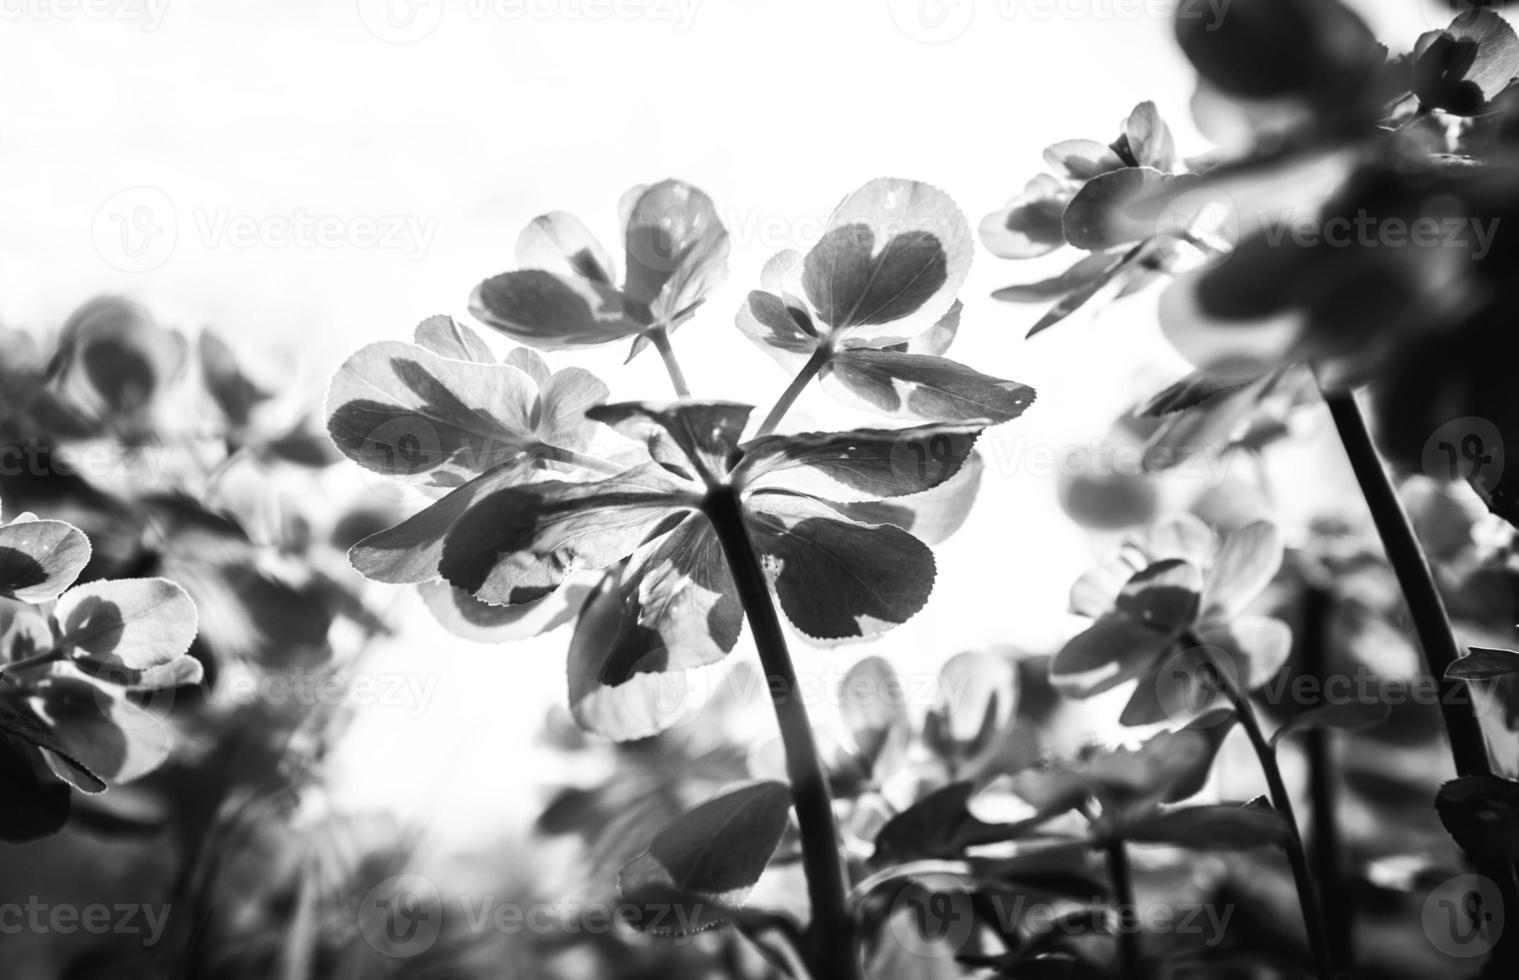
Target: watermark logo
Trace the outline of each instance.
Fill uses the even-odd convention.
[[[964,34],[974,20],[976,0],[889,0],[890,16],[899,30],[910,39],[924,44],[936,44],[953,40]]]
[[[1502,931],[1505,911],[1502,896],[1495,883],[1482,875],[1464,874],[1447,879],[1430,892],[1422,907],[1422,922],[1424,931],[1431,944],[1448,956],[1464,959],[1485,955],[1493,949]]]
[[[1487,419],[1473,416],[1453,419],[1441,424],[1426,441],[1421,454],[1423,472],[1441,484],[1471,481],[1491,486],[1499,481],[1504,471],[1505,459],[1503,440],[1497,426]]]
[[[443,0],[357,0],[358,14],[366,29],[378,39],[393,44],[407,44],[419,41],[431,35],[441,23],[443,15]]]
[[[147,186],[125,188],[114,194],[96,211],[92,223],[92,237],[97,253],[110,265],[124,272],[139,273],[151,271],[162,266],[172,255],[178,240],[178,216],[173,201],[160,189]]]
[[[135,25],[145,32],[155,31],[161,26],[169,6],[169,0],[0,0],[0,21],[20,21],[25,20],[79,22],[116,22]]]
[[[431,880],[421,875],[408,873],[389,877],[372,887],[361,900],[358,912],[358,924],[360,932],[371,947],[384,956],[398,959],[415,957],[425,952],[435,944],[442,929],[443,903],[438,888]]]

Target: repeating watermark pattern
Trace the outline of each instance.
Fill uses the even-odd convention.
[[[378,708],[400,712],[407,718],[419,718],[433,706],[440,678],[435,672],[399,671],[391,673],[362,673],[347,675],[329,672],[261,674],[249,673],[224,677],[210,695],[214,702],[229,706],[259,703],[274,705],[294,705],[309,709],[331,707]]]
[[[963,35],[972,25],[981,11],[1003,22],[1048,22],[1060,20],[1130,21],[1143,20],[1195,19],[1201,21],[1205,30],[1216,30],[1223,21],[1232,0],[889,0],[890,16],[899,30],[910,39],[924,44],[937,44],[951,41]]]
[[[0,21],[114,22],[133,25],[145,32],[155,31],[162,25],[170,5],[170,0],[0,0]]]
[[[390,44],[408,44],[421,41],[432,35],[446,19],[459,19],[475,23],[490,21],[564,21],[574,23],[598,23],[616,21],[641,21],[667,24],[676,33],[685,33],[694,26],[701,0],[357,0],[359,20],[373,36]]]
[[[492,894],[443,896],[436,884],[423,874],[405,873],[384,879],[366,892],[355,914],[359,932],[370,946],[385,956],[398,959],[417,957],[431,949],[446,926],[452,934],[513,936],[517,935],[598,936],[629,927],[624,924],[632,918],[654,929],[669,929],[675,934],[664,941],[681,945],[699,932],[694,925],[702,917],[700,904],[605,903],[562,900],[554,902],[521,902]]]
[[[1500,481],[1505,465],[1504,443],[1499,429],[1492,421],[1479,417],[1462,417],[1447,421],[1438,427],[1425,443],[1421,457],[1422,471],[1442,485],[1466,480],[1475,481],[1491,486]]]
[[[1056,904],[1041,902],[1024,895],[984,894],[981,910],[976,908],[963,882],[951,876],[929,874],[903,889],[894,900],[888,922],[893,937],[906,951],[923,958],[947,958],[959,954],[983,917],[989,914],[1005,935],[1027,931],[1037,935],[1064,934],[1077,938],[1091,933],[1091,919],[1070,903]],[[1235,906],[1200,903],[1137,903],[1131,906],[1103,906],[1101,927],[1108,935],[1129,932],[1158,936],[1189,937],[1212,949],[1224,941]]]
[[[1486,955],[1493,949],[1503,929],[1505,910],[1501,892],[1493,881],[1478,874],[1464,874],[1447,879],[1429,893],[1422,906],[1422,924],[1426,937],[1441,952],[1450,957],[1465,959]]]
[[[241,213],[224,206],[191,205],[184,210],[190,220],[181,222],[181,209],[167,193],[155,187],[140,186],[124,189],[111,196],[96,212],[90,229],[97,253],[110,265],[124,272],[141,273],[158,269],[170,260],[185,233],[189,233],[206,249],[257,250],[357,251],[398,253],[415,262],[428,252],[438,229],[438,217],[399,213],[342,214],[317,212],[298,207],[287,212]]]
[[[36,896],[29,896],[25,902],[0,902],[0,935],[74,935],[139,937],[144,948],[159,944],[173,907],[171,904],[125,903],[95,903],[81,904],[48,902]]]
[[[133,447],[129,452],[117,445],[102,443],[51,446],[33,437],[24,441],[0,447],[0,478],[62,476],[82,476],[91,480],[126,479],[147,486],[161,485],[181,456],[176,449],[169,447]]]

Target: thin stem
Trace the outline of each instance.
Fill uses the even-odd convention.
[[[667,328],[660,326],[649,330],[646,335],[659,352],[666,368],[677,396],[683,398],[690,396],[690,390],[673,349]]]
[[[539,451],[542,458],[577,466],[596,473],[614,475],[624,472],[626,468],[616,463],[559,447],[543,446]]]
[[[824,344],[816,350],[783,392],[764,420],[756,434],[757,437],[771,434],[779,425],[795,401],[832,356],[832,351]]]
[[[0,664],[0,675],[11,672],[49,664],[62,659],[63,651],[59,649],[54,649],[36,655],[7,663]]]
[[[831,796],[780,621],[758,556],[744,524],[738,494],[729,487],[713,487],[703,506],[717,533],[765,670],[786,756],[786,765],[801,835],[804,868],[813,912],[808,938],[819,976],[840,980],[860,980],[861,972],[855,949],[853,922],[847,902],[847,883]]]
[[[1343,973],[1354,974],[1355,951],[1353,939],[1354,895],[1347,879],[1337,818],[1338,780],[1334,734],[1326,728],[1314,728],[1303,734],[1303,743],[1308,769],[1309,796],[1311,804],[1309,861],[1321,890],[1325,918],[1336,968]],[[1311,584],[1305,593],[1302,614],[1303,627],[1299,636],[1301,669],[1323,686],[1327,679],[1327,625],[1332,599],[1330,592],[1321,585]]]
[[[1290,796],[1285,785],[1273,748],[1264,736],[1252,706],[1227,669],[1210,659],[1214,680],[1233,705],[1242,727],[1246,731],[1266,780],[1272,805],[1287,825],[1289,837],[1286,849],[1317,974],[1320,980],[1332,980],[1335,974],[1321,907],[1309,869],[1301,835]],[[1193,646],[1207,650],[1196,636],[1187,638]]]
[[[1445,678],[1447,669],[1460,658],[1460,651],[1427,561],[1374,446],[1363,415],[1351,392],[1321,390],[1405,599],[1429,670],[1439,685],[1440,705],[1456,769],[1459,775],[1492,775],[1491,765],[1475,709],[1461,682]]]
[[[1131,866],[1123,838],[1114,836],[1105,842],[1107,866],[1114,892],[1117,917],[1117,939],[1123,980],[1141,980],[1142,975],[1140,971],[1141,957]]]

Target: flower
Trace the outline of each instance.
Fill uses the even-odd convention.
[[[586,605],[571,653],[571,706],[581,724],[627,737],[648,735],[669,721],[643,699],[641,685],[620,694],[607,692],[643,676],[701,668],[722,659],[737,643],[744,613],[713,514],[737,514],[783,611],[797,629],[815,639],[832,641],[877,635],[915,614],[926,602],[934,581],[934,560],[928,546],[900,526],[852,518],[850,504],[906,497],[940,487],[959,473],[985,423],[763,437],[739,443],[752,408],[727,402],[685,402],[671,405],[628,403],[599,406],[586,413],[646,445],[650,461],[589,484],[547,480],[496,489],[464,511],[444,537],[438,570],[446,581],[488,603],[511,606],[552,596],[579,568],[611,570]]]
[[[1051,662],[1051,682],[1066,695],[1084,699],[1131,680],[1140,680],[1120,717],[1122,725],[1162,723],[1179,713],[1203,710],[1217,699],[1203,664],[1210,663],[1245,691],[1261,686],[1279,670],[1290,652],[1291,632],[1281,620],[1244,612],[1270,582],[1282,563],[1283,547],[1277,528],[1265,520],[1249,524],[1219,541],[1211,528],[1187,514],[1158,522],[1147,534],[1130,536],[1113,556],[1083,577],[1071,589],[1070,610],[1095,622],[1067,643]]]
[[[579,219],[560,210],[536,217],[519,236],[516,252],[521,269],[488,278],[475,289],[470,302],[471,311],[482,322],[522,344],[546,350],[596,346],[635,336],[634,355],[646,345],[648,333],[672,330],[689,319],[726,276],[730,241],[710,198],[699,189],[675,179],[633,188],[622,199],[626,270],[622,286],[616,287],[617,271],[611,256]]]

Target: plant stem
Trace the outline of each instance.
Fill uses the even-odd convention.
[[[1265,737],[1250,702],[1227,669],[1209,658],[1219,688],[1231,702],[1254,750],[1267,783],[1271,803],[1288,827],[1287,854],[1294,880],[1316,973],[1321,980],[1333,980],[1335,973],[1321,907],[1309,868],[1293,805],[1280,771],[1274,750]],[[1207,649],[1195,635],[1187,639],[1194,648]]]
[[[610,475],[616,475],[625,471],[626,467],[613,462],[558,447],[542,446],[538,451],[542,458],[577,466],[595,473]]]
[[[1117,939],[1123,980],[1141,980],[1142,976],[1140,970],[1141,956],[1131,869],[1125,843],[1121,837],[1112,837],[1106,841],[1105,846],[1108,870],[1115,896],[1118,935]]]
[[[13,671],[17,671],[48,664],[63,659],[63,651],[59,649],[54,649],[8,663],[0,664],[0,675]]]
[[[792,405],[811,381],[832,357],[832,350],[825,345],[820,345],[789,384],[765,418],[757,432],[756,437],[768,435],[775,431]]]
[[[674,352],[667,328],[662,325],[649,330],[646,334],[660,354],[668,373],[677,396],[683,398],[690,396],[690,390]]]
[[[840,980],[860,980],[861,972],[855,949],[853,921],[847,902],[847,883],[830,793],[781,624],[758,556],[744,524],[737,490],[721,486],[710,489],[703,507],[719,538],[766,674],[784,748],[788,775],[801,834],[804,867],[812,910],[809,939],[819,976]]]
[[[1363,416],[1351,392],[1324,390],[1320,388],[1407,604],[1428,669],[1439,685],[1440,705],[1458,775],[1491,775],[1492,769],[1475,709],[1461,682],[1447,679],[1446,670],[1460,658],[1460,651],[1430,569],[1408,519],[1376,451]]]
[[[1337,817],[1337,783],[1334,734],[1329,730],[1315,727],[1302,735],[1308,769],[1309,796],[1311,803],[1309,860],[1321,892],[1326,923],[1336,967],[1342,973],[1353,975],[1355,956],[1353,938],[1354,914],[1353,889],[1347,880]],[[1333,598],[1329,590],[1318,584],[1311,584],[1304,593],[1299,661],[1305,674],[1314,678],[1322,689],[1327,680],[1327,623]]]

